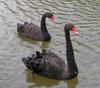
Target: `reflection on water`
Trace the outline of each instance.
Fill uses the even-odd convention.
[[[42,50],[50,48],[49,47],[50,42],[42,42],[41,48]]]
[[[42,88],[99,88],[100,86],[100,69],[99,64],[100,66],[100,59],[99,61],[100,55],[100,0],[0,0],[0,88],[28,88],[27,86],[29,86],[29,88],[37,88],[37,87]],[[53,52],[60,56],[65,62],[66,60],[66,55],[64,32],[63,30],[65,25],[71,17],[73,18],[70,22],[74,23],[78,30],[80,34],[80,36],[73,36],[73,34],[71,34],[72,41],[74,49],[75,55],[75,59],[78,66],[79,72],[79,79],[75,79],[67,81],[57,81],[38,76],[36,74],[34,78],[31,73],[27,71],[24,73],[25,67],[22,62],[20,58],[30,55],[35,51],[44,49],[48,50],[49,48]],[[53,12],[57,19],[55,24],[47,20],[46,21],[48,30],[52,37],[52,40],[49,42],[38,42],[31,39],[28,39],[24,37],[22,37],[17,34],[17,30],[16,26],[17,23],[32,22],[38,25],[40,25],[41,16],[45,13],[43,12]],[[31,80],[31,82],[26,81],[26,77]],[[76,18],[74,19],[73,17],[77,17],[77,20]],[[28,74],[26,76],[25,73],[26,73]]]
[[[47,50],[49,47],[50,41],[46,41],[42,42],[41,41],[33,40],[33,39],[22,36],[18,33],[17,34],[17,38],[18,36],[21,40],[22,41],[29,42],[27,43],[33,44],[37,44],[41,42],[41,47],[40,45],[41,51],[43,50]]]
[[[51,87],[50,88],[52,87],[57,88],[58,83],[59,84],[63,84],[61,85],[66,84],[67,88],[76,88],[76,86],[78,83],[78,78],[77,77],[71,80],[65,81],[60,81],[51,79],[44,77],[34,74],[33,76],[32,72],[28,69],[27,68],[25,72],[26,76],[26,81],[28,84],[28,88],[41,87],[49,87],[47,88]],[[61,88],[63,87],[62,85]]]
[[[78,83],[78,77],[75,78],[71,80],[68,80],[67,82],[68,88],[76,88],[76,87]]]

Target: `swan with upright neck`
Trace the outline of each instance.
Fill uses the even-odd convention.
[[[31,23],[26,22],[23,24],[18,23],[17,26],[17,32],[21,34],[23,36],[31,38],[35,40],[44,41],[50,41],[51,40],[51,36],[48,31],[46,25],[46,19],[47,17],[51,19],[53,22],[55,19],[55,18],[52,13],[48,12],[47,12],[44,14],[43,15],[41,19],[41,27],[40,27],[35,24],[31,22]]]
[[[67,66],[66,64],[63,60],[63,59],[58,56],[54,53],[53,53],[50,51],[46,52],[48,51],[43,50],[43,52],[41,53],[38,51],[36,51],[36,55],[35,56],[33,55],[30,57],[24,57],[22,58],[22,62],[24,63],[26,67],[33,71],[33,73],[37,73],[36,74],[44,76],[49,78],[61,80],[66,80],[71,79],[77,76],[78,74],[78,69],[75,61],[73,48],[72,45],[70,37],[70,31],[72,31],[77,34],[78,34],[74,25],[70,23],[69,23],[65,25],[64,29],[65,33],[66,45],[66,52]]]

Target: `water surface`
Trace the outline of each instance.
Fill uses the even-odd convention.
[[[99,61],[100,55],[100,0],[48,0],[0,0],[0,88],[99,88],[100,86],[100,69],[99,64],[100,66],[100,59]],[[72,80],[66,81],[61,81],[53,80],[36,75],[32,76],[31,72],[28,69],[27,71],[21,60],[22,57],[25,56],[31,55],[36,50],[40,50],[44,48],[49,49],[50,49],[58,55],[63,58],[63,59],[66,63],[65,50],[65,41],[63,28],[64,28],[65,23],[67,23],[69,18],[73,17],[71,18],[74,18],[69,22],[72,22],[77,28],[80,34],[80,36],[74,36],[72,33],[72,41],[75,53],[75,56],[79,71],[79,73],[78,77]],[[41,17],[44,12],[53,12],[57,19],[55,24],[53,23],[48,19],[47,20],[47,26],[49,31],[52,36],[52,38],[51,42],[39,42],[28,39],[21,37],[17,34],[16,28],[16,24],[19,22],[22,23],[26,21],[30,22],[34,22],[35,24],[40,25],[40,23]]]

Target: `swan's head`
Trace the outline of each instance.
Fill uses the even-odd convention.
[[[79,34],[76,28],[73,24],[69,23],[68,22],[65,26],[67,30],[69,30],[76,34]]]
[[[55,21],[55,17],[52,13],[48,12],[46,13],[46,17],[50,18],[54,23]]]

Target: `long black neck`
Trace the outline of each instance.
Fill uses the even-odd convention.
[[[43,35],[45,41],[46,39],[47,41],[51,39],[51,37],[47,29],[46,24],[46,15],[45,13],[42,17],[41,22],[41,31]]]
[[[69,71],[71,76],[75,75],[76,74],[77,76],[78,71],[76,63],[74,58],[74,54],[72,44],[71,42],[69,29],[66,29],[66,25],[64,29],[65,31],[66,42],[66,46],[67,50],[66,48],[66,54],[68,66]]]

